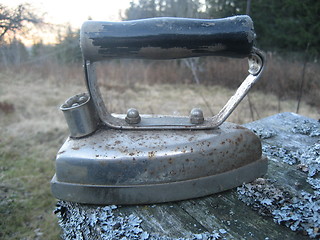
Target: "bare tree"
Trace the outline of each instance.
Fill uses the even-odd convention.
[[[36,13],[35,12],[32,8],[30,4],[26,3],[18,5],[16,8],[10,8],[0,3],[0,41],[4,39],[4,37],[10,34],[10,33],[23,32],[25,31],[25,27],[29,24],[36,25],[43,23],[43,18]]]

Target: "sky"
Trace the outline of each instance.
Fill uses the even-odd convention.
[[[24,3],[29,3],[35,8],[42,12],[46,13],[45,20],[52,23],[62,24],[69,23],[75,27],[80,27],[83,22],[88,19],[89,15],[94,20],[100,20],[119,21],[119,10],[123,10],[129,7],[130,0],[64,0],[1,0],[1,2],[7,6],[15,7],[19,4]]]
[[[7,6],[11,7],[15,7],[22,3],[29,3],[36,9],[40,12],[45,13],[45,21],[49,23],[66,25],[69,24],[74,28],[80,28],[83,22],[87,20],[90,16],[92,20],[113,21],[120,21],[119,12],[124,10],[129,7],[130,0],[1,0],[1,3]],[[46,33],[47,42],[54,41],[54,36],[49,36],[50,34]]]

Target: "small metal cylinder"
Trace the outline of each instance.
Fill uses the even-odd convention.
[[[86,136],[94,132],[98,127],[99,119],[97,114],[93,103],[90,97],[87,93],[83,93],[74,96],[65,101],[65,103],[61,105],[60,109],[62,110],[70,131],[70,136],[73,137],[78,138]]]

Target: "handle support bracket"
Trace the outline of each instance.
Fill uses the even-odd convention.
[[[98,84],[94,62],[92,63],[88,60],[84,60],[84,65],[87,87],[100,119],[107,127],[117,129],[139,129],[143,130],[158,129],[213,129],[219,127],[230,115],[246,95],[250,89],[260,77],[264,67],[265,59],[263,52],[256,48],[252,48],[252,53],[248,56],[249,70],[249,74],[226,104],[219,112],[219,113],[209,118],[207,118],[200,124],[195,124],[191,123],[189,117],[165,116],[142,116],[140,122],[136,124],[130,124],[123,118],[113,116],[107,109],[102,99]]]

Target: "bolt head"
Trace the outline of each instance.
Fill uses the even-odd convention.
[[[88,100],[88,96],[84,95],[84,96],[79,97],[79,101],[78,99],[79,103],[81,103],[81,104],[87,101]]]
[[[249,73],[255,76],[261,71],[263,63],[261,57],[256,54],[251,54],[253,55],[250,55],[248,59],[249,67]]]
[[[190,122],[193,124],[202,124],[204,122],[204,118],[203,111],[199,108],[193,108],[190,113]]]
[[[71,107],[75,107],[79,106],[79,103],[75,102],[77,103],[73,103]]]
[[[140,122],[141,120],[141,118],[137,109],[133,108],[130,108],[127,112],[127,114],[125,120],[127,123],[132,124],[136,124]]]
[[[69,105],[66,103],[65,103],[60,107],[64,109],[66,108],[69,108]]]

